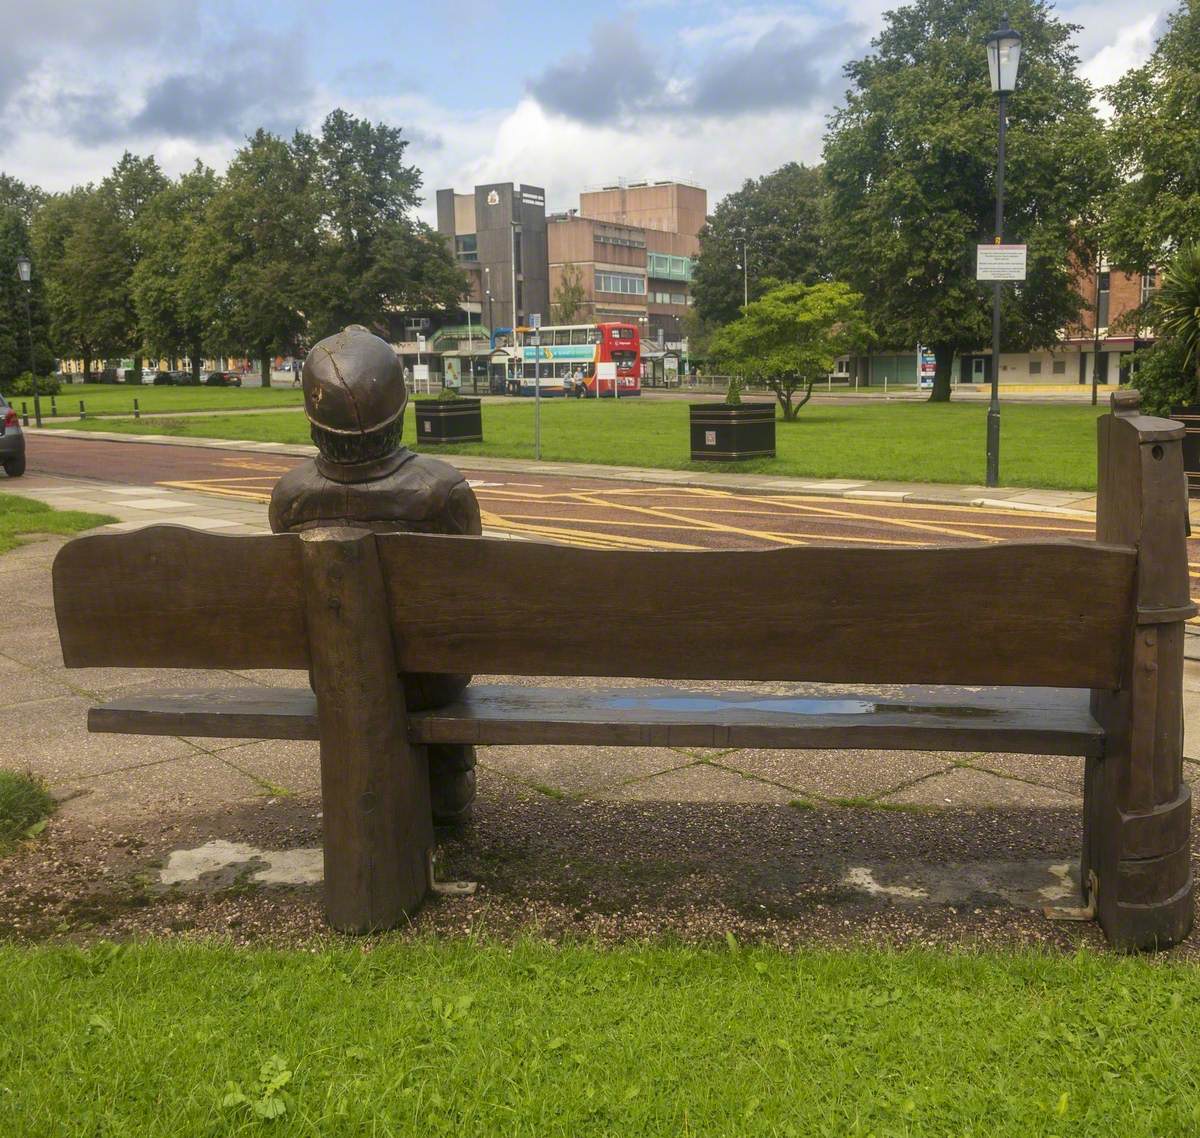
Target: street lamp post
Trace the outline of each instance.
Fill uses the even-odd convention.
[[[31,285],[32,263],[28,256],[23,255],[17,258],[17,266],[19,278],[24,285],[27,326],[29,341],[29,346],[35,415],[35,422],[38,429],[43,425],[40,410],[40,399],[32,334],[30,299]]]
[[[748,306],[748,240],[744,235],[741,239],[742,250],[741,267],[743,271],[743,307]]]
[[[998,246],[1003,241],[1006,122],[1007,97],[1015,88],[1021,50],[1021,34],[1009,27],[1007,14],[1001,17],[1000,28],[986,38],[991,88],[999,97],[998,140],[995,216],[995,242]],[[1001,281],[994,282],[991,392],[987,420],[986,463],[986,486],[998,486],[999,470],[1000,414],[998,395],[998,378],[1000,361]]]

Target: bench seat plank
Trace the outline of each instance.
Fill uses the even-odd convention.
[[[411,715],[411,739],[417,743],[550,744],[827,749],[899,749],[1101,756],[1105,732],[1091,715],[1086,689],[889,687],[881,694],[810,684],[798,686],[784,695],[754,691],[699,692],[667,687],[573,688],[473,684],[456,703]],[[196,690],[129,696],[89,711],[91,731],[212,737],[317,739],[315,698],[308,689],[241,688]]]

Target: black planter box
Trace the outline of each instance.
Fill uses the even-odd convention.
[[[474,442],[482,440],[481,400],[469,398],[462,398],[445,402],[431,401],[421,401],[414,404],[418,444]]]
[[[1182,454],[1188,489],[1189,498],[1200,498],[1200,404],[1192,404],[1172,407],[1170,417],[1185,426],[1185,436],[1182,442]]]
[[[737,405],[721,404],[690,404],[691,460],[696,461],[732,461],[775,456],[775,403],[752,402]]]

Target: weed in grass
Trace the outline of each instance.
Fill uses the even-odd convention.
[[[37,836],[44,828],[55,807],[55,803],[41,779],[29,773],[21,773],[0,769],[0,853],[20,840]]]
[[[228,1081],[221,1104],[224,1110],[247,1114],[260,1120],[271,1120],[279,1118],[286,1113],[292,1101],[285,1089],[294,1076],[285,1059],[278,1055],[272,1055],[260,1065],[257,1080],[249,1083],[245,1092],[239,1083]]]

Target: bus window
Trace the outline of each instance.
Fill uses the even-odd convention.
[[[586,329],[586,343],[593,344],[599,342],[599,331],[594,327],[590,327]]]
[[[570,344],[582,345],[591,342],[588,338],[587,329],[581,327],[579,328],[574,328],[570,330]]]
[[[570,343],[570,332],[566,329],[559,329],[554,331],[553,336],[553,344],[558,345],[565,345]]]

